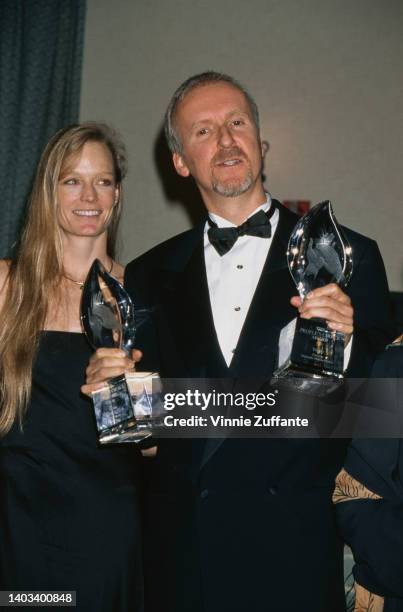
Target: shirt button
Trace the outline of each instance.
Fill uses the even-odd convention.
[[[268,492],[272,495],[276,495],[278,491],[277,487],[275,486],[271,486],[268,488]]]
[[[238,312],[239,311],[241,310],[241,307],[237,306],[238,307],[234,307],[234,310]]]
[[[206,499],[207,498],[209,494],[209,490],[207,489],[203,489],[200,493],[200,497],[203,499]]]
[[[241,270],[242,268],[243,270],[243,265],[239,264],[237,265],[237,269]]]

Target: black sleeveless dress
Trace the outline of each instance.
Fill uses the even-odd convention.
[[[141,459],[139,451],[133,444],[100,447],[97,442],[91,402],[80,394],[91,350],[84,336],[79,333],[48,331],[42,333],[39,350],[33,373],[32,397],[22,431],[17,425],[0,443],[0,590],[75,590],[77,594],[77,609],[81,612],[141,612],[143,607],[140,528],[138,493]]]

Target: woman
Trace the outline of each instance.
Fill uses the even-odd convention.
[[[397,438],[355,439],[349,449],[344,469],[338,474],[334,496],[337,518],[343,539],[351,546],[356,564],[354,570],[356,599],[355,612],[403,612],[403,421],[403,345],[401,336],[381,354],[374,364],[372,379],[368,381],[367,405],[384,411],[384,421]]]
[[[124,148],[110,128],[104,124],[87,123],[63,129],[51,139],[41,158],[31,195],[27,218],[16,260],[0,262],[0,468],[1,480],[0,503],[0,588],[10,590],[76,590],[78,610],[104,612],[142,611],[142,586],[137,489],[139,452],[135,445],[119,445],[108,448],[98,446],[91,404],[80,392],[91,350],[81,330],[79,312],[82,284],[94,259],[99,258],[110,273],[122,281],[124,268],[113,259],[121,205],[121,184],[126,168]]]

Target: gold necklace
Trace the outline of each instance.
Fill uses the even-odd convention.
[[[72,282],[78,286],[79,286],[80,290],[82,290],[85,283],[85,279],[84,281],[78,281],[70,277],[65,274],[62,274],[62,276],[71,282]],[[108,272],[110,274],[113,268],[114,263],[112,259],[111,264],[111,266]]]

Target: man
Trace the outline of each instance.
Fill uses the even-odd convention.
[[[374,242],[346,230],[354,252],[355,272],[347,293],[333,284],[316,290],[301,304],[289,273],[285,256],[289,236],[298,218],[264,192],[261,176],[262,157],[257,106],[248,93],[230,76],[209,72],[188,79],[174,94],[166,115],[166,133],[175,167],[181,177],[193,176],[209,214],[207,222],[160,245],[126,266],[125,284],[140,307],[153,312],[153,320],[139,328],[139,344],[147,366],[158,367],[163,376],[245,379],[251,377],[269,379],[277,364],[280,330],[296,316],[326,318],[330,328],[345,333],[349,375],[365,375],[373,356],[389,340],[387,283],[381,257]],[[149,460],[144,509],[146,612],[267,612],[338,612],[344,610],[342,545],[336,535],[331,507],[334,479],[343,463],[345,441],[272,439],[268,440],[227,439],[223,440],[165,440],[160,443],[156,457]],[[99,351],[88,368],[88,383],[96,383],[131,366],[119,351]],[[241,226],[234,241],[234,230],[223,237],[219,229]],[[253,228],[242,225],[249,217]],[[371,301],[367,288],[371,279]]]

